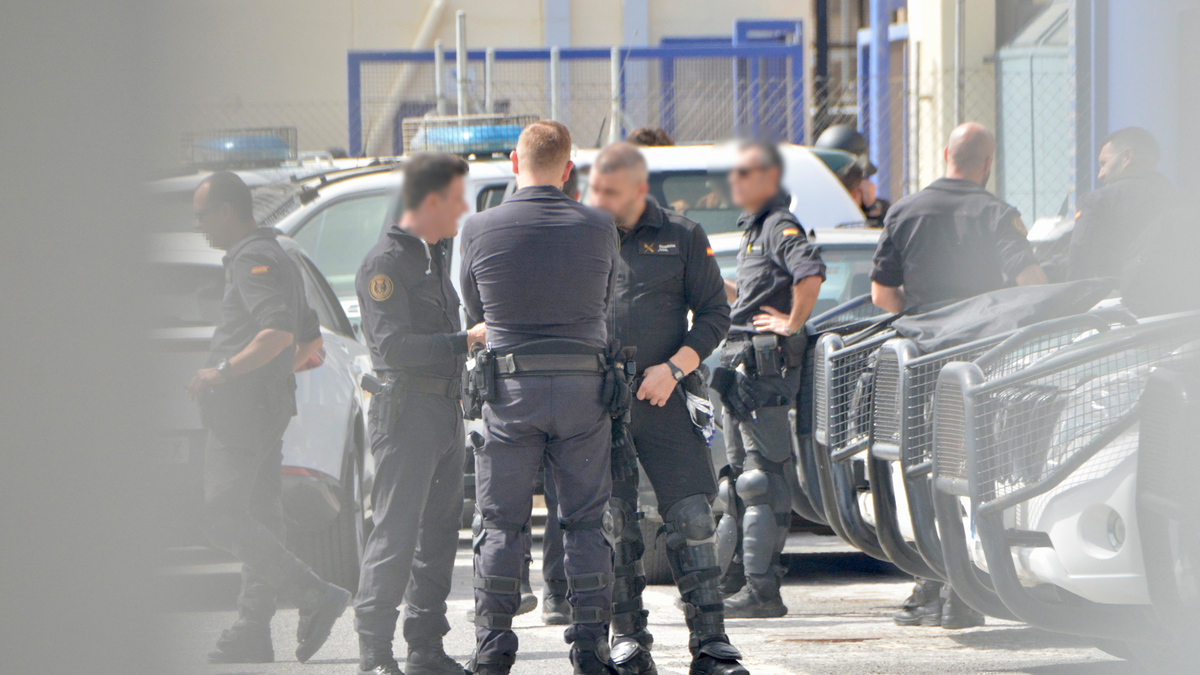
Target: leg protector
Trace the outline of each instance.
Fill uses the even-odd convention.
[[[736,479],[733,475],[731,467],[727,466],[721,470],[721,475],[718,485],[718,498],[723,508],[723,513],[717,527],[717,553],[719,564],[723,573],[727,570],[734,557],[741,538],[741,526],[743,506],[736,490]]]
[[[737,490],[745,505],[743,520],[743,560],[747,574],[764,575],[776,564],[783,548],[790,523],[791,505],[786,479],[782,472],[782,465],[760,459],[758,463],[764,466],[747,470],[737,481]]]
[[[686,619],[691,635],[689,646],[694,658],[706,657],[727,661],[737,661],[742,655],[731,645],[724,629],[724,605],[718,582],[721,573],[717,561],[716,529],[706,495],[692,495],[672,505],[665,515],[666,544],[673,575],[683,599]]]
[[[642,593],[646,585],[642,561],[644,545],[638,521],[641,515],[632,504],[623,499],[615,497],[610,499],[606,522],[605,533],[613,549],[614,561],[614,581],[612,597],[612,627],[613,639],[611,658],[620,675],[656,675],[657,671],[649,652],[653,643],[653,637],[647,629],[648,612],[643,608]]]

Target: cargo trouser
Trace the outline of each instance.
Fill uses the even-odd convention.
[[[562,527],[565,553],[564,566],[569,583],[568,599],[572,607],[572,624],[564,634],[568,644],[591,645],[606,644],[611,598],[612,550],[601,529],[611,493],[610,447],[612,422],[601,401],[602,378],[594,375],[538,375],[498,379],[496,400],[484,405],[485,445],[476,454],[477,508],[474,549],[477,648],[474,662],[511,665],[515,660],[519,642],[510,625],[520,603],[520,586],[526,547],[522,532],[531,514],[534,480],[544,460],[547,466],[548,482],[554,483],[559,501],[557,517]]]
[[[232,553],[243,563],[241,590],[238,603],[241,618],[253,623],[268,623],[274,614],[276,595],[287,595],[314,578],[310,569],[284,547],[285,529],[281,500],[282,439],[294,410],[293,390],[283,382],[271,383],[246,379],[205,394],[201,400],[203,424],[209,431],[205,454],[204,485],[204,518],[206,532],[214,545]]]
[[[366,543],[358,591],[355,601],[356,627],[360,635],[391,641],[394,637],[401,603],[405,604],[403,630],[405,641],[439,639],[449,631],[446,613],[462,516],[465,440],[460,403],[455,399],[432,394],[409,393],[389,435],[383,432],[372,415],[370,431],[376,470],[372,493],[374,527]]]

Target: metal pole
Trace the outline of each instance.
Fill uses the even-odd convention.
[[[889,31],[891,3],[886,0],[870,0],[870,13],[871,39],[869,59],[870,72],[869,115],[869,146],[878,170],[876,177],[877,193],[881,198],[890,199],[891,140],[890,135],[891,125],[889,104],[890,100],[890,50]]]
[[[485,53],[485,111],[490,114],[495,112],[494,89],[495,61],[495,48],[488,48]]]
[[[620,79],[621,75],[620,49],[614,46],[611,50],[610,62],[611,94],[610,117],[608,135],[608,143],[614,143],[621,140],[621,130],[622,120]]]
[[[550,119],[557,121],[559,120],[559,98],[560,78],[559,74],[560,56],[560,52],[559,47],[555,46],[550,49],[550,61],[549,65],[550,75]]]
[[[437,115],[442,116],[446,115],[446,105],[444,91],[444,72],[445,68],[444,55],[444,47],[443,43],[440,39],[435,41],[434,46],[434,89]]]
[[[466,26],[466,12],[459,9],[456,13],[456,73],[457,95],[457,114],[461,118],[469,113],[469,102],[467,96],[467,49]]]
[[[965,122],[965,34],[966,30],[965,15],[965,0],[957,0],[955,14],[956,21],[955,36],[955,86],[954,90],[955,98],[954,118],[956,126]]]

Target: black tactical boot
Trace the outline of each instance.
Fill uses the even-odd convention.
[[[942,591],[943,604],[940,622],[942,628],[950,630],[956,630],[982,626],[986,624],[986,616],[974,610],[959,598],[947,583]]]
[[[782,601],[780,590],[780,575],[776,573],[761,574],[747,574],[747,583],[738,593],[724,601],[726,618],[777,618],[787,614],[788,609]]]
[[[900,626],[941,626],[943,607],[941,592],[944,584],[937,581],[921,579],[917,581],[912,594],[904,603],[901,609],[893,614],[893,621]]]
[[[542,610],[543,622],[547,625],[570,625],[571,610],[567,599],[568,583],[564,580],[546,580],[543,593]]]
[[[588,644],[586,648],[581,648],[581,643],[577,642],[571,646],[569,658],[574,668],[573,675],[619,675],[618,671],[613,668],[608,651],[607,644],[603,643]]]
[[[301,663],[305,663],[320,649],[328,638],[334,624],[343,613],[351,599],[351,594],[338,586],[324,582],[309,571],[310,579],[308,584],[308,590],[300,594],[296,602],[299,612],[297,635],[298,645],[295,651],[295,657]]]
[[[441,638],[428,640],[414,640],[409,642],[405,667],[406,665],[408,675],[463,675],[465,669],[445,653]]]
[[[494,661],[480,662],[477,650],[468,663],[465,669],[465,673],[472,675],[509,675],[512,665],[511,656],[509,659],[501,661]]]
[[[616,636],[612,645],[610,657],[617,672],[621,675],[657,675],[658,671],[651,655],[650,648],[653,642],[653,638],[648,631],[642,630],[640,634]]]
[[[216,664],[253,663],[269,663],[275,661],[269,624],[253,623],[240,619],[231,628],[224,631],[213,649],[208,654],[208,662]]]
[[[391,641],[359,635],[359,642],[360,656],[359,675],[404,675],[393,655]]]
[[[744,588],[746,584],[746,577],[744,571],[744,565],[740,559],[736,558],[730,564],[724,574],[720,579],[719,588],[723,596],[727,598],[733,596]]]

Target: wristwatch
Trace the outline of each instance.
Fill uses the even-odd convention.
[[[231,366],[228,359],[223,359],[216,365],[215,369],[222,377],[226,381],[232,380],[231,370]]]
[[[669,358],[666,362],[666,364],[669,368],[674,378],[677,382],[681,381],[686,375],[682,369],[675,365]]]

